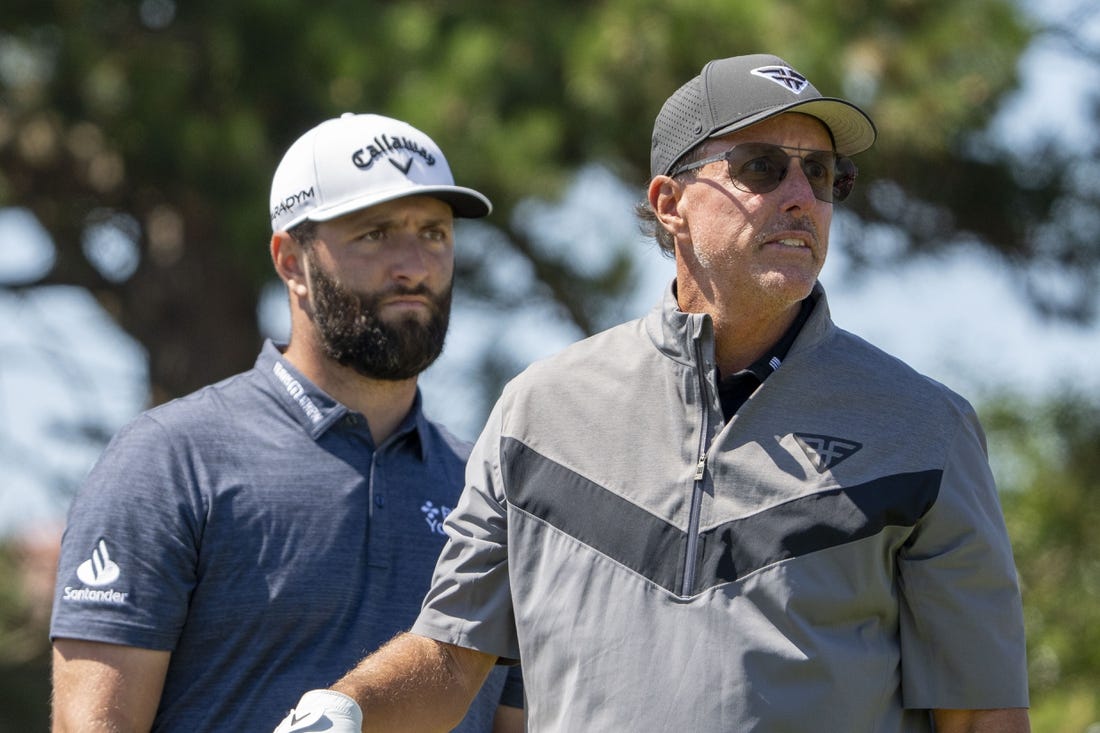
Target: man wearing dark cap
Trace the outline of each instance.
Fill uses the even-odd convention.
[[[802,75],[775,56],[755,55],[713,61],[669,98],[655,121],[648,195],[639,212],[676,265],[676,277],[650,315],[592,337],[532,366],[507,386],[471,456],[462,500],[447,521],[449,540],[415,626],[326,690],[308,693],[278,731],[304,731],[320,722],[342,732],[446,730],[493,664],[523,658],[529,731],[918,733],[928,731],[1017,733],[1029,730],[1022,613],[1013,560],[976,415],[967,401],[834,324],[818,277],[825,259],[833,207],[850,192],[857,173],[849,157],[871,146],[877,132],[866,114],[846,101],[824,97]]]
[[[52,623],[54,731],[235,732],[272,729],[285,712],[286,701],[331,681],[414,621],[445,538],[441,520],[457,502],[469,446],[423,415],[417,377],[441,352],[448,324],[454,267],[454,218],[487,216],[491,203],[479,192],[456,185],[442,152],[426,134],[401,121],[373,114],[349,114],[315,125],[289,148],[274,174],[270,202],[270,255],[289,292],[291,332],[289,344],[265,343],[253,369],[142,414],[115,437],[75,498],[63,540]],[[491,675],[459,729],[471,733],[522,731],[522,689],[503,668]]]

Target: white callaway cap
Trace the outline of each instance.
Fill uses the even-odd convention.
[[[475,190],[454,185],[454,179],[443,153],[430,137],[407,123],[380,115],[346,113],[340,117],[323,122],[302,135],[286,152],[273,177],[270,205],[272,231],[286,230],[306,220],[325,221],[377,204],[408,196],[429,195],[450,204],[456,217],[476,218],[488,215],[492,207],[488,198]]]

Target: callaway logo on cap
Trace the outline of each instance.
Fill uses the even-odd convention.
[[[346,113],[340,117],[323,122],[302,135],[286,152],[274,175],[271,194],[270,213],[273,231],[286,230],[306,220],[325,221],[377,204],[411,195],[430,195],[450,204],[456,216],[470,218],[486,216],[492,210],[488,198],[473,189],[456,186],[443,152],[426,134],[404,122],[379,115]]]

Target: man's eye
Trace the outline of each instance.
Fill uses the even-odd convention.
[[[830,176],[830,170],[826,165],[819,161],[811,160],[806,160],[803,167],[805,175],[810,179],[815,180],[828,180]]]
[[[741,171],[742,173],[756,175],[771,175],[778,169],[776,163],[769,158],[765,157],[761,157],[750,160],[743,165]]]

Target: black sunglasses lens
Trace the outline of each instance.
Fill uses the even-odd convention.
[[[802,158],[802,168],[816,199],[826,202],[833,202],[837,158],[834,153],[821,151],[811,153]]]
[[[791,157],[799,157],[803,171],[817,199],[826,202],[842,201],[852,190],[856,173],[856,166],[851,160],[826,151],[815,151],[803,157],[791,155],[787,150],[775,145],[760,143],[746,143],[733,147],[726,155],[731,181],[741,189],[751,193],[767,193],[776,189],[785,177]]]
[[[852,191],[858,171],[857,167],[851,159],[844,157],[838,157],[836,164],[836,172],[832,189],[833,199],[836,203],[845,200]]]
[[[727,159],[731,181],[751,193],[766,193],[776,189],[784,176],[789,158],[786,152],[776,146],[756,143],[746,143],[734,147],[727,154]]]

